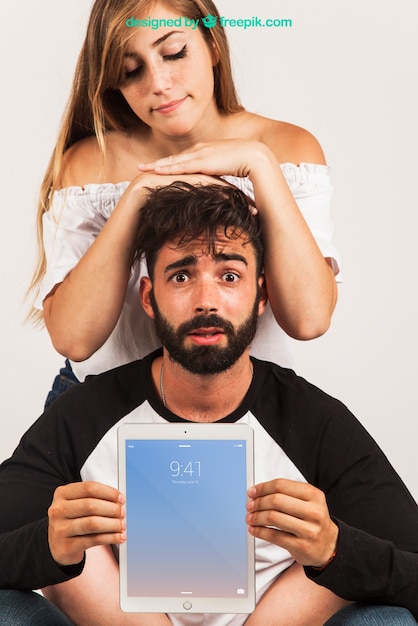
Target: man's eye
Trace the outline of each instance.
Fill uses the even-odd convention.
[[[239,278],[238,275],[232,272],[228,272],[224,274],[224,279],[225,281],[230,283],[237,282]]]
[[[174,275],[171,280],[172,280],[176,283],[183,283],[187,281],[188,279],[188,278],[187,274],[183,273],[178,273]]]

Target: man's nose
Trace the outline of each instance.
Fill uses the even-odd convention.
[[[200,281],[196,287],[195,298],[195,304],[194,308],[196,313],[213,313],[217,312],[219,307],[218,296],[218,291],[216,285],[213,280]]]

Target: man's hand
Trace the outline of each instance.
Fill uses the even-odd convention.
[[[91,481],[70,484],[60,487],[55,490],[53,501],[48,511],[49,522],[48,535],[49,546],[52,556],[57,563],[65,566],[79,563],[83,558],[85,550],[93,546],[122,543],[126,540],[125,529],[126,529],[124,503],[124,496],[117,490],[112,487]]]
[[[246,519],[249,527],[249,531],[253,536],[273,543],[289,551],[298,563],[309,566],[322,567],[326,565],[336,549],[338,534],[338,527],[330,518],[324,493],[311,485],[286,479],[278,479],[263,483],[250,488],[248,494],[251,499],[247,505],[248,514]]]

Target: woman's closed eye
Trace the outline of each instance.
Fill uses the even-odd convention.
[[[183,58],[187,56],[187,44],[185,44],[181,49],[181,50],[175,53],[163,55],[163,59],[166,60],[175,60]]]
[[[177,52],[168,54],[161,55],[164,61],[175,61],[187,57],[187,43]],[[144,70],[145,65],[141,64],[136,67],[132,69],[125,69],[125,80],[129,80],[135,78],[140,77]]]
[[[128,80],[135,77],[139,76],[142,72],[143,71],[143,67],[144,66],[140,65],[135,68],[135,69],[127,71],[126,69],[125,74],[125,79]]]

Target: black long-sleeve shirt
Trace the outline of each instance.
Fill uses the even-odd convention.
[[[344,405],[308,383],[293,372],[272,364],[254,359],[254,377],[250,388],[239,408],[219,422],[248,422],[255,429],[255,466],[256,482],[281,477],[304,480],[325,492],[330,513],[339,527],[338,552],[332,563],[321,572],[306,566],[306,575],[345,599],[407,607],[418,619],[418,506],[376,443]],[[65,581],[81,573],[84,563],[62,568],[53,560],[49,550],[47,535],[48,524],[47,511],[58,485],[90,479],[117,486],[117,461],[116,430],[121,422],[161,422],[182,420],[162,405],[153,388],[151,380],[151,365],[155,354],[92,378],[63,395],[40,417],[24,436],[12,457],[0,466],[0,588],[33,589]],[[257,574],[257,589],[267,587],[288,564],[272,544],[262,545],[256,545],[256,561],[269,561]]]

